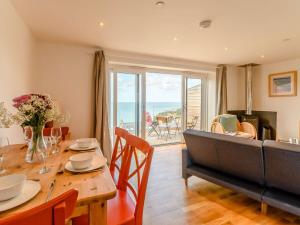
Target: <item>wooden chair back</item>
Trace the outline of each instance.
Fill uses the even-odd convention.
[[[129,134],[128,131],[122,128],[116,127],[115,130],[115,134],[116,138],[112,155],[110,166],[110,171],[111,175],[113,178],[116,185],[117,186],[118,186],[120,175],[122,164],[124,161],[125,155],[126,157],[125,151],[127,151],[126,139],[128,134]],[[116,172],[118,172],[118,176],[116,176]]]
[[[76,204],[78,194],[77,190],[72,189],[59,196],[55,198],[50,201],[36,207],[12,216],[0,219],[0,225],[42,225],[40,224],[47,225],[65,225],[66,221],[72,214]]]
[[[129,192],[129,194],[133,195],[133,199],[136,203],[135,208],[135,225],[142,225],[143,212],[145,197],[150,170],[153,153],[154,150],[152,146],[150,146],[148,142],[138,137],[129,134],[127,137],[128,153],[123,174],[122,175],[120,185],[120,190]],[[134,186],[131,181],[136,177],[137,179]]]

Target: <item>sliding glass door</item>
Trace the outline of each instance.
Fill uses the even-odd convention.
[[[140,106],[139,93],[139,75],[131,73],[115,73],[114,78],[116,85],[115,84],[116,92],[115,90],[116,99],[115,97],[116,102],[115,106],[113,110],[116,111],[115,120],[117,126],[123,128],[127,130],[132,134],[139,135],[140,115],[139,110]]]
[[[153,145],[176,143],[181,142],[181,130],[182,108],[182,76],[174,74],[152,73],[148,72],[146,74],[146,113],[145,111],[146,140]]]
[[[117,126],[126,129],[131,133],[139,136],[145,139],[152,145],[159,145],[183,142],[182,133],[184,129],[203,129],[205,124],[205,78],[197,76],[192,77],[187,74],[143,71],[129,72],[125,70],[111,72],[110,81],[110,120],[112,129]]]

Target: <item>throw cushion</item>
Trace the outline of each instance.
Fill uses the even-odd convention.
[[[224,114],[225,115],[220,115],[219,120],[219,121],[223,127],[225,131],[230,132],[237,132],[237,117],[236,115]]]

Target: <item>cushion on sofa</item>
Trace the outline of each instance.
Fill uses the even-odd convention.
[[[267,140],[263,144],[265,167],[265,178],[267,187],[274,188],[286,191],[295,194],[300,195],[300,145],[296,145],[287,143],[283,143]]]
[[[222,137],[217,139],[216,142],[217,153],[219,158],[219,164],[222,172],[230,174],[241,178],[250,181],[264,185],[264,168],[263,161],[262,142],[257,140],[228,136],[230,137]]]
[[[242,138],[202,131],[190,130],[184,131],[184,136],[189,154],[193,162],[193,163],[210,168],[253,182],[263,185],[264,183],[264,170],[262,156],[263,158],[262,149],[262,142],[257,140]]]
[[[236,132],[238,130],[237,125],[237,117],[236,115],[224,114],[219,116],[219,121],[223,127],[225,131],[232,132]]]
[[[210,133],[201,131],[191,130],[186,130],[183,134],[187,147],[189,154],[189,156],[194,164],[196,164],[204,166],[215,169],[219,169],[218,156],[217,156],[215,140],[211,138]]]

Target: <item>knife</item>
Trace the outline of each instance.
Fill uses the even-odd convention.
[[[54,179],[51,183],[49,189],[46,200],[46,202],[48,202],[50,198],[54,188],[56,181],[56,179]]]

